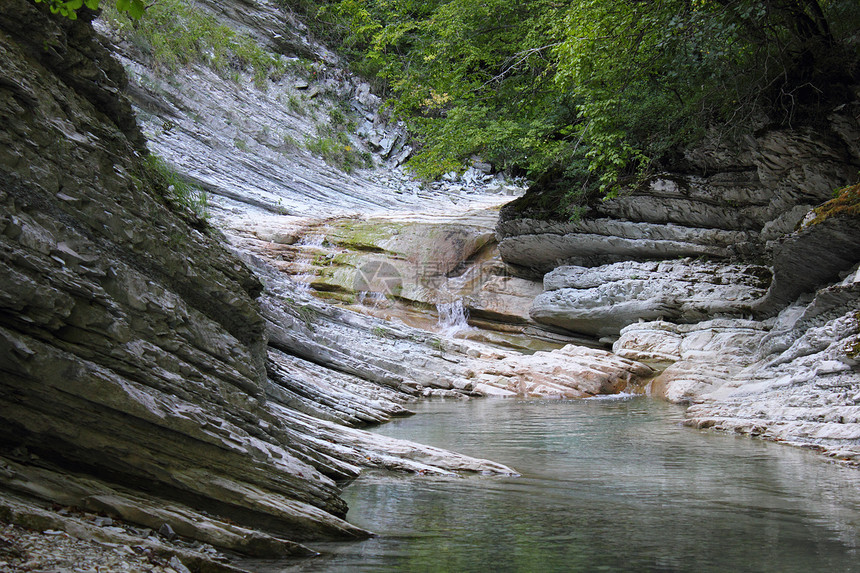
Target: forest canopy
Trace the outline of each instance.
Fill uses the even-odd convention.
[[[357,71],[382,81],[395,111],[407,119],[423,147],[410,163],[419,174],[430,177],[455,169],[475,153],[499,168],[518,170],[534,177],[551,169],[580,183],[583,191],[609,191],[618,182],[659,168],[680,146],[696,141],[709,127],[719,126],[727,132],[762,122],[793,125],[815,120],[828,105],[843,98],[857,77],[860,21],[860,2],[849,0],[536,0],[525,2],[492,0],[303,0],[301,6],[320,28],[336,36]]]

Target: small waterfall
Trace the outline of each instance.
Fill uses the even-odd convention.
[[[303,272],[292,276],[291,279],[295,285],[298,292],[303,293],[309,293],[311,290],[311,283],[316,275],[312,272]],[[303,237],[294,245],[298,247],[310,247],[314,249],[319,248],[323,246],[326,238],[325,234],[310,234]],[[296,267],[313,269],[313,250],[310,253],[295,259]]]
[[[302,237],[296,244],[298,246],[322,247],[324,243],[326,238],[325,234],[310,234]]]
[[[304,273],[299,275],[293,275],[290,279],[294,285],[296,292],[305,294],[310,293],[311,289],[310,283],[315,275],[308,273]]]
[[[388,300],[384,293],[367,291],[360,291],[356,297],[356,302],[360,305],[372,308],[380,308],[388,306]]]
[[[439,328],[441,333],[447,336],[452,336],[465,330],[471,330],[472,328],[468,323],[468,312],[463,303],[463,298],[458,298],[448,302],[440,302],[436,304],[438,315],[437,327]]]

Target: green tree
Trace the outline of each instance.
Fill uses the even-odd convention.
[[[518,2],[497,0],[336,0],[322,3],[320,18],[341,37],[358,70],[387,81],[393,108],[407,119],[424,146],[410,163],[421,175],[433,176],[455,167],[471,154],[479,154],[502,168],[519,169],[535,177],[550,169],[571,179],[572,201],[595,190],[610,191],[618,182],[661,167],[678,147],[696,140],[710,126],[721,125],[727,130],[749,126],[753,117],[768,117],[771,122],[794,123],[813,120],[857,78],[860,5],[856,0],[541,0]]]
[[[100,7],[101,0],[34,0],[38,3],[43,3],[47,4],[52,12],[63,16],[73,20],[77,18],[77,12],[85,6],[91,10],[96,10]],[[132,18],[139,18],[144,14],[146,7],[142,0],[116,0],[116,8],[122,12],[127,12]]]

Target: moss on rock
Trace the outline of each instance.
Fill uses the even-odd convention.
[[[856,217],[860,216],[860,183],[843,188],[838,191],[838,195],[834,198],[817,207],[813,211],[815,217],[804,225],[806,227],[818,224],[832,217],[839,216],[843,216]]]

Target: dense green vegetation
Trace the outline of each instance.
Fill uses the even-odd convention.
[[[77,19],[77,12],[85,6],[91,10],[97,10],[100,6],[102,0],[36,0],[34,2],[47,4],[52,12],[63,16],[73,20]],[[146,6],[142,0],[116,0],[115,5],[118,11],[123,12],[136,19],[141,17],[146,10]]]
[[[847,0],[533,0],[524,3],[502,0],[327,0],[288,2],[337,38],[357,71],[383,81],[394,109],[408,119],[424,146],[410,164],[420,174],[431,177],[455,168],[474,153],[502,168],[521,170],[534,177],[550,171],[571,181],[569,198],[572,207],[589,191],[609,192],[618,182],[664,166],[680,146],[695,141],[711,126],[720,126],[727,133],[763,122],[793,124],[814,120],[821,109],[844,96],[847,84],[857,79],[860,2]]]
[[[461,167],[472,155],[563,189],[551,196],[567,214],[575,217],[586,200],[671,165],[678,151],[714,129],[724,135],[769,125],[814,123],[860,79],[860,1],[851,0],[533,0],[278,0],[283,7],[301,12],[324,42],[340,47],[355,69],[383,89],[394,112],[406,120],[422,145],[409,164],[420,175],[430,178]],[[168,68],[202,60],[220,70],[252,69],[258,84],[284,71],[279,60],[184,0],[158,0],[131,31]],[[366,163],[332,133],[321,133],[306,142],[313,152],[351,168]],[[38,0],[69,16],[82,6],[96,7],[100,0]],[[138,16],[139,0],[116,0],[117,8]],[[133,27],[114,17],[115,25]]]

